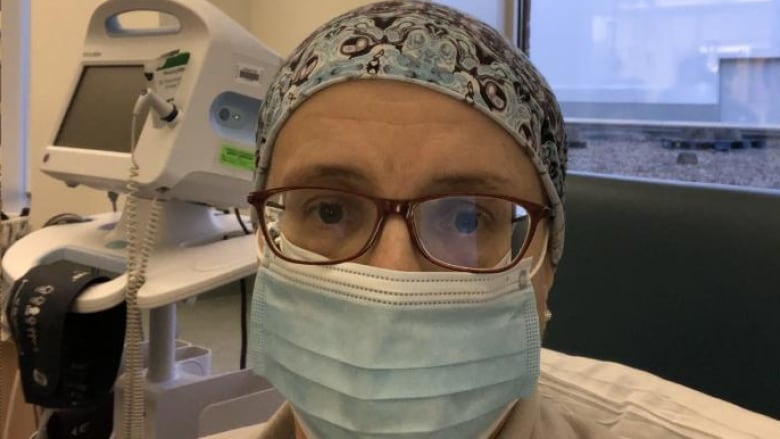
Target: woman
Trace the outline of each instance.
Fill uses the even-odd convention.
[[[261,262],[253,302],[251,350],[254,370],[268,379],[289,401],[270,419],[262,438],[609,438],[607,431],[558,411],[551,401],[542,401],[536,392],[541,334],[547,319],[546,299],[563,246],[564,217],[562,205],[566,160],[562,117],[553,93],[528,59],[488,26],[449,8],[428,3],[390,1],[356,9],[325,24],[302,43],[281,69],[267,95],[258,136],[257,191],[250,196],[260,222],[259,253]]]

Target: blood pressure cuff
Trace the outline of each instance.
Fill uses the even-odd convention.
[[[11,332],[17,346],[19,366],[25,398],[29,403],[50,408],[93,408],[105,402],[112,389],[119,369],[124,339],[126,310],[124,303],[102,312],[79,314],[69,312],[74,301],[82,291],[94,284],[107,281],[108,277],[96,274],[91,269],[83,269],[66,262],[58,262],[33,268],[14,284],[6,311]]]
[[[54,410],[50,417],[46,422],[45,426],[46,438],[51,439],[106,439],[111,437],[113,429],[113,399],[109,398],[105,403],[96,408],[84,409],[60,409]]]

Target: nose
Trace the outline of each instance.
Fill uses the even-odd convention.
[[[370,250],[360,258],[359,263],[376,267],[401,271],[429,271],[436,270],[435,265],[431,263],[417,250],[404,219],[398,215],[390,215],[386,219],[378,237]]]

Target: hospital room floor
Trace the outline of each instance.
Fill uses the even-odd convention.
[[[212,374],[216,374],[239,369],[239,361],[241,340],[240,323],[240,289],[237,281],[213,291],[202,294],[192,303],[178,303],[177,308],[177,338],[197,346],[208,348],[212,350]],[[246,282],[247,289],[250,295],[254,284],[253,278],[248,278]],[[144,332],[148,335],[148,323]],[[144,321],[148,322],[148,316]]]

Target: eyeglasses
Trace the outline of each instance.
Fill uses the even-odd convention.
[[[384,199],[349,191],[315,187],[283,187],[250,193],[248,200],[256,209],[263,234],[272,251],[282,259],[295,263],[317,265],[335,264],[353,260],[363,255],[374,245],[388,215],[399,214],[404,218],[410,235],[420,253],[434,264],[452,270],[489,273],[502,271],[516,264],[525,254],[540,220],[551,215],[551,208],[527,201],[505,196],[474,193],[456,193],[401,200]],[[303,257],[299,248],[323,257],[316,260]]]

